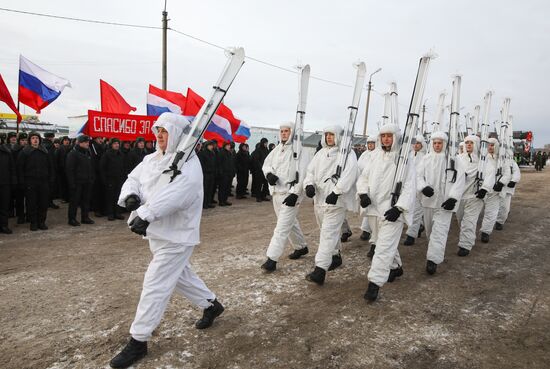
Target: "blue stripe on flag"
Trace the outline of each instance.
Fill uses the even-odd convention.
[[[19,74],[20,85],[33,92],[40,96],[43,101],[50,103],[56,99],[61,93],[53,90],[49,88],[44,84],[37,78],[25,72],[20,70]]]
[[[153,105],[147,104],[147,115],[150,116],[160,116],[162,113],[167,112],[171,112],[171,110],[169,108],[165,107],[161,107]]]
[[[220,127],[215,124],[216,123],[211,122],[208,126],[206,130],[217,134],[221,136],[224,140],[228,141],[232,141],[232,139],[231,135],[229,135],[227,131]]]

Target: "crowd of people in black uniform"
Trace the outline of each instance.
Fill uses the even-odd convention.
[[[16,218],[17,224],[29,223],[31,231],[48,230],[46,222],[48,209],[60,209],[54,200],[60,200],[68,204],[68,225],[94,224],[91,213],[96,217],[107,216],[109,221],[123,220],[125,210],[117,205],[121,187],[128,175],[147,155],[155,150],[154,142],[138,138],[133,142],[113,138],[109,140],[100,137],[92,138],[82,134],[73,140],[66,136],[57,139],[53,133],[45,133],[43,138],[38,132],[22,133],[9,132],[0,136],[0,233],[12,234],[8,224],[8,218]],[[234,143],[225,142],[220,148],[215,140],[205,142],[197,146],[196,150],[202,166],[204,179],[204,209],[220,206],[230,206],[229,197],[243,199],[249,196],[255,197],[257,202],[270,201],[268,183],[262,170],[263,162],[275,144],[268,145],[268,140],[264,137],[250,154],[249,144],[241,143],[236,152]],[[231,189],[236,176],[235,194]],[[253,181],[248,192],[250,176]],[[76,216],[80,207],[80,221]]]

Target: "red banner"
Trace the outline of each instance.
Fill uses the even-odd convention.
[[[154,116],[148,116],[108,113],[89,110],[87,128],[84,132],[92,137],[118,138],[122,141],[134,141],[136,138],[141,137],[148,141],[154,141],[156,138],[151,129],[158,117]]]

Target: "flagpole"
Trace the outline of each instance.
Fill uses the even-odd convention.
[[[21,63],[20,66],[18,74],[18,83],[17,88],[18,92],[17,99],[17,110],[19,113],[20,115],[20,102],[19,98],[20,92],[19,94],[20,84],[20,78],[21,72],[20,74],[21,67]],[[20,122],[17,118],[16,130],[16,134],[18,135]],[[20,60],[21,62],[21,57]]]
[[[163,18],[162,21],[162,89],[167,91],[167,35],[168,23],[166,7],[167,0],[165,0],[164,9],[162,13]]]

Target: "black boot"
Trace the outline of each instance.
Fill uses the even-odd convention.
[[[206,309],[203,310],[203,315],[201,319],[196,322],[195,327],[198,329],[204,329],[210,327],[213,323],[216,317],[217,317],[223,313],[224,309],[221,303],[218,302],[216,298],[212,302],[211,300],[212,305]]]
[[[418,234],[417,238],[420,238],[422,233],[425,229],[424,225],[421,224],[419,228]]]
[[[484,232],[482,232],[481,235],[481,241],[484,243],[488,243],[489,241],[489,234],[488,234]]]
[[[75,219],[69,219],[68,224],[75,227],[78,226],[82,225]]]
[[[276,270],[276,266],[277,262],[269,258],[261,265],[261,268],[265,270],[267,272],[272,272]]]
[[[30,226],[30,230],[33,231],[37,231],[38,229],[38,224],[36,223],[31,223]]]
[[[437,264],[429,260],[427,262],[426,269],[427,273],[431,275],[435,274],[437,269]]]
[[[469,255],[470,251],[464,248],[460,247],[459,246],[459,251],[458,249],[457,255],[461,257],[465,257],[465,256]]]
[[[91,219],[88,217],[86,218],[81,219],[81,223],[84,224],[94,224],[95,222]]]
[[[374,254],[375,254],[375,250],[376,246],[375,244],[371,244],[371,246],[369,252],[367,253],[367,257],[372,258],[373,258]]]
[[[289,256],[288,255],[289,259],[295,260],[298,259],[302,256],[308,254],[308,249],[307,247],[303,247],[305,248],[294,250]]]
[[[18,216],[17,219],[17,224],[25,224],[25,216]]]
[[[43,222],[38,224],[38,229],[43,230],[48,230],[48,229],[47,225]]]
[[[404,245],[406,246],[410,246],[414,245],[415,241],[415,238],[407,235],[405,242],[404,240]]]
[[[392,283],[395,279],[395,278],[399,277],[403,275],[403,269],[400,265],[398,268],[392,269],[390,271],[388,278],[388,282]]]
[[[331,271],[341,266],[342,264],[342,258],[340,253],[336,254],[338,255],[333,255],[331,264],[328,269],[328,271]]]
[[[379,290],[379,286],[372,282],[369,282],[367,291],[366,292],[364,296],[365,299],[372,302],[373,301],[374,301],[377,299]]]
[[[503,230],[503,224],[496,222],[495,227],[496,230]]]
[[[366,231],[362,231],[362,233],[360,237],[360,239],[364,241],[368,241],[370,239],[371,235],[372,234]]]
[[[352,236],[352,232],[350,231],[348,232],[346,232],[342,233],[341,238],[341,242],[347,242],[350,237]]]
[[[135,340],[134,338],[130,338],[130,340],[123,350],[113,358],[110,362],[110,366],[113,368],[126,368],[130,366],[137,361],[147,355],[147,342],[143,342]]]
[[[0,229],[0,233],[8,234],[12,234],[13,233],[11,229],[7,226],[1,226]]]
[[[314,271],[305,276],[307,281],[313,282],[319,285],[323,285],[324,283],[326,272],[325,270],[319,267],[315,267]]]

